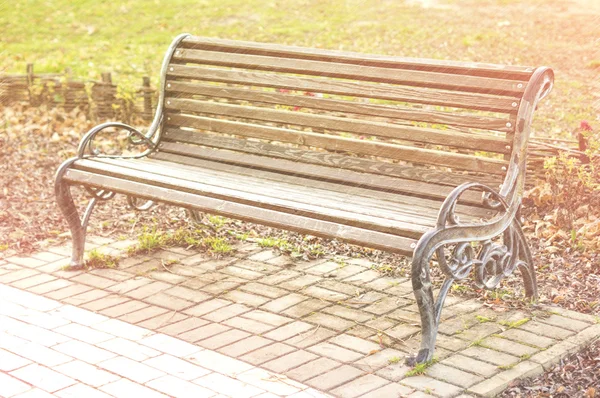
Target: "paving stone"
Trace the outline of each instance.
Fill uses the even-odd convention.
[[[299,348],[305,348],[314,345],[323,341],[327,340],[333,336],[337,335],[337,332],[322,327],[318,327],[308,332],[298,335],[284,341],[287,344],[289,344]]]
[[[272,286],[277,285],[281,283],[301,276],[302,274],[294,270],[289,269],[285,269],[281,271],[271,275],[266,276],[258,280],[258,282]],[[287,257],[285,256],[279,256],[282,257]]]
[[[308,322],[324,327],[335,330],[339,332],[343,331],[355,325],[355,323],[351,321],[346,320],[342,318],[331,315],[318,312],[309,316],[303,319]]]
[[[149,358],[161,355],[161,352],[151,348],[123,338],[118,337],[98,344],[97,346],[111,352],[131,359],[137,361],[143,361]]]
[[[331,370],[331,369],[339,367],[341,363],[325,357],[316,357],[318,358],[312,361],[288,371],[285,373],[289,378],[303,382],[308,379],[315,377]]]
[[[275,328],[274,326],[261,322],[241,317],[235,317],[222,322],[226,325],[245,331],[250,333],[255,334],[261,335]]]
[[[77,282],[94,287],[100,289],[105,289],[116,284],[116,281],[89,273],[84,273],[71,278],[71,280]]]
[[[380,350],[381,348],[379,345],[367,340],[362,339],[346,334],[341,334],[335,337],[334,337],[329,340],[330,342],[343,347],[354,350],[364,354],[368,354],[373,353]]]
[[[226,331],[231,329],[227,326],[216,323],[211,323],[195,329],[190,330],[186,332],[180,334],[176,337],[186,341],[194,343],[198,341],[206,339],[210,337]]]
[[[204,368],[168,354],[163,354],[143,361],[144,364],[161,371],[181,379],[189,381],[201,377],[210,373],[210,371]]]
[[[585,314],[566,309],[561,307],[546,305],[542,305],[541,309],[548,312],[560,315],[564,317],[581,321],[588,323],[592,325],[597,323],[597,317],[591,314]]]
[[[31,363],[31,361],[20,356],[14,354],[10,352],[0,348],[0,371],[5,372],[9,372],[27,365]],[[2,394],[2,391],[0,387],[0,394]]]
[[[586,329],[578,333],[574,336],[571,336],[567,341],[579,346],[583,346],[588,344],[596,339],[600,334],[600,323],[589,327]]]
[[[109,319],[104,322],[98,323],[91,326],[93,329],[108,333],[114,336],[124,338],[135,341],[146,337],[153,333],[145,328],[140,327],[124,322],[114,319]]]
[[[539,364],[529,361],[523,361],[511,369],[504,371],[469,388],[467,392],[481,396],[488,397],[494,397],[508,387],[513,380],[518,379],[523,379],[536,376],[543,372],[542,368]]]
[[[23,257],[19,257],[16,256],[5,259],[10,263],[18,265],[29,268],[36,268],[46,264],[51,261],[40,259],[34,258],[33,256]],[[58,256],[60,257],[54,260],[54,261],[62,258],[62,256]],[[51,255],[54,253],[48,253]]]
[[[489,337],[481,342],[481,345],[499,351],[505,352],[512,355],[520,357],[532,355],[539,350],[530,346],[524,345],[517,342],[501,338],[495,337]]]
[[[539,363],[544,369],[549,370],[553,366],[560,362],[560,360],[564,358],[568,355],[579,350],[581,347],[573,344],[568,341],[561,341],[545,350],[541,351],[536,354],[531,356],[530,359],[532,362]]]
[[[172,287],[170,284],[162,282],[151,282],[153,283],[146,284],[134,290],[132,290],[126,293],[127,296],[137,299],[144,299],[152,295]]]
[[[233,304],[229,301],[217,298],[212,300],[206,301],[193,307],[186,309],[183,313],[193,316],[201,316],[231,304]]]
[[[202,316],[203,318],[213,322],[221,322],[247,312],[251,310],[251,308],[241,304],[231,304],[231,305],[220,308],[212,312],[206,314]]]
[[[342,282],[349,283],[360,285],[364,285],[382,276],[379,272],[372,270],[364,270],[363,268],[362,272],[346,277]]]
[[[375,334],[377,330],[386,330],[391,328],[399,324],[395,321],[384,316],[385,317],[380,317],[367,322],[366,325],[370,326],[372,328],[376,328],[373,331]]]
[[[297,291],[315,283],[321,280],[321,277],[312,275],[304,275],[284,282],[279,284],[279,288],[280,287],[293,291]]]
[[[48,347],[67,341],[69,338],[62,335],[43,328],[8,317],[0,316],[1,328],[8,334]]]
[[[245,382],[267,391],[276,397],[283,396],[289,396],[300,391],[306,387],[299,384],[290,379],[280,380],[278,375],[275,375],[263,369],[257,368],[253,368],[238,375],[237,377],[240,381]]]
[[[94,289],[85,285],[77,284],[73,284],[69,286],[58,290],[51,291],[44,295],[47,297],[56,300],[60,300],[86,292]]]
[[[233,357],[239,357],[249,352],[260,348],[273,343],[273,341],[259,336],[254,336],[250,335],[250,336],[244,339],[232,344],[225,346],[218,350],[220,352],[228,356]]]
[[[22,289],[28,289],[34,286],[40,285],[58,279],[53,276],[46,274],[38,274],[28,278],[22,279],[12,283],[12,286]]]
[[[300,318],[313,312],[318,311],[330,305],[330,303],[321,300],[315,299],[310,299],[304,301],[289,308],[282,312],[282,314],[292,317],[296,318]]]
[[[63,259],[65,258],[65,256],[47,251],[43,252],[37,252],[30,255],[30,257],[35,259],[40,260],[44,263],[48,263]]]
[[[519,362],[519,358],[508,354],[497,351],[491,349],[478,346],[472,346],[461,352],[463,355],[499,366],[509,366]]]
[[[77,306],[105,297],[109,295],[109,293],[99,289],[95,289],[76,295],[69,297],[63,299],[64,302]]]
[[[201,254],[197,254],[187,257],[181,259],[180,262],[185,265],[193,266],[206,261],[210,260],[210,257],[203,253],[199,253]]]
[[[168,312],[168,310],[160,307],[154,306],[150,306],[127,314],[118,318],[126,322],[133,323],[138,323]]]
[[[253,366],[240,360],[230,358],[224,355],[211,350],[204,350],[183,358],[184,360],[190,361],[210,370],[229,376],[239,375],[248,370],[253,368]]]
[[[573,331],[568,330],[558,327],[553,326],[536,321],[530,321],[518,327],[518,329],[523,330],[539,335],[559,340],[565,339],[575,334]]]
[[[235,379],[216,373],[212,373],[193,381],[194,383],[210,389],[214,391],[219,391],[229,397],[244,398],[257,397],[263,390]]]
[[[322,356],[328,357],[341,362],[353,362],[363,357],[364,355],[355,351],[352,351],[342,347],[326,342],[322,342],[306,349],[309,351],[315,353]]]
[[[157,391],[143,386],[123,378],[116,381],[100,387],[100,390],[116,397],[133,397],[156,398],[167,398],[167,396],[158,392]]]
[[[239,290],[233,290],[223,295],[222,297],[230,300],[240,304],[244,304],[255,307],[258,307],[270,300],[269,298],[256,294],[247,293]]]
[[[175,311],[171,311],[154,317],[138,323],[137,326],[152,330],[156,330],[169,324],[177,322],[188,318],[187,316],[182,314]]]
[[[67,280],[61,279],[55,279],[46,283],[34,286],[27,288],[29,292],[37,294],[44,294],[65,288],[73,284],[73,283]]]
[[[295,321],[295,322],[282,326],[264,335],[264,337],[274,340],[279,341],[283,341],[298,335],[303,334],[313,328],[314,326],[304,322],[299,321]]]
[[[131,300],[121,304],[101,310],[100,311],[101,314],[111,317],[119,317],[139,310],[145,308],[149,307],[149,305],[143,302],[135,300]]]
[[[63,305],[48,313],[47,317],[53,319],[55,324],[58,320],[60,325],[67,324],[68,321],[75,322],[82,325],[91,326],[98,323],[106,321],[109,319],[108,317],[85,310],[69,305]],[[50,322],[43,322],[37,325],[38,326],[53,328],[56,326],[50,326]],[[30,317],[27,322],[33,323]],[[64,321],[60,322],[61,317]]]
[[[543,336],[534,334],[529,332],[518,329],[509,329],[499,334],[500,337],[515,341],[520,342],[524,344],[538,347],[542,348],[546,348],[554,344],[555,342],[554,340]]]
[[[390,297],[386,295],[372,290],[361,293],[359,297],[353,297],[345,301],[343,305],[358,309],[359,308],[364,310],[364,308],[377,302]]]
[[[281,326],[294,321],[294,319],[270,313],[265,311],[259,310],[254,310],[243,314],[242,317],[255,320],[264,323],[275,326]]]
[[[312,266],[304,269],[306,273],[314,275],[325,275],[337,270],[341,265],[333,261],[325,261],[325,262],[318,264]]]
[[[408,387],[395,383],[391,383],[365,394],[360,396],[360,398],[371,398],[394,397],[402,397],[407,396],[413,392],[414,390]]]
[[[375,335],[376,331],[370,328],[363,326],[358,325],[351,328],[344,332],[355,337],[366,339],[371,338]]]
[[[100,369],[83,361],[75,360],[55,367],[52,369],[58,372],[73,379],[80,381],[96,388],[119,379],[120,377]]]
[[[87,343],[91,344],[95,344],[103,342],[113,338],[114,336],[110,334],[100,331],[93,329],[90,327],[74,323],[73,323],[53,329],[56,332],[68,336],[74,339],[80,340]]]
[[[358,397],[366,393],[386,385],[390,382],[376,375],[368,374],[358,378],[331,391],[331,393],[344,398],[353,398]]]
[[[114,295],[109,295],[100,299],[83,304],[81,307],[92,311],[98,311],[124,303],[130,300],[128,298],[113,294]]]
[[[364,293],[362,289],[353,285],[344,283],[330,278],[320,281],[316,286],[320,288],[326,289],[353,297],[351,300],[355,298],[359,297]]]
[[[370,312],[377,315],[382,315],[397,309],[410,303],[407,299],[403,299],[399,297],[385,297],[381,299],[381,300],[374,304],[364,307],[364,311]]]
[[[159,332],[174,336],[207,324],[209,323],[208,321],[200,318],[193,317],[189,317],[178,321],[174,322],[162,327],[158,329]]]
[[[146,275],[156,280],[171,284],[172,285],[176,285],[181,283],[187,280],[187,276],[179,275],[175,273],[171,272],[163,271],[165,270],[159,268],[157,271],[151,272]]]
[[[244,268],[231,265],[233,266],[228,266],[221,269],[221,272],[232,276],[239,277],[245,279],[252,280],[260,278],[264,276],[262,273],[254,271]]]
[[[397,363],[388,364],[388,365],[381,368],[375,372],[377,375],[382,377],[393,382],[397,382],[408,376],[406,375],[412,368],[405,365],[404,360],[399,357],[400,361]],[[407,386],[403,388],[408,389]]]
[[[102,269],[92,269],[89,273],[106,279],[110,279],[117,282],[122,282],[133,278],[133,276],[129,273],[121,270],[108,268]]]
[[[401,384],[423,391],[426,391],[440,397],[452,397],[461,393],[463,389],[457,386],[425,376],[415,376],[411,377],[408,377],[402,380]]]
[[[285,255],[277,255],[279,256],[270,259],[266,261],[266,263],[280,267],[284,267],[293,265],[293,261],[289,256]]]
[[[330,307],[323,309],[323,312],[334,315],[351,320],[359,322],[365,322],[373,318],[373,314],[367,313],[360,310],[345,307],[341,305],[335,305]]]
[[[318,356],[309,352],[302,350],[298,350],[285,355],[281,357],[268,362],[262,364],[261,367],[272,371],[278,373],[284,373],[289,370],[297,367],[303,364],[311,361],[319,357]]]
[[[305,383],[320,390],[326,391],[336,387],[349,381],[355,379],[364,374],[364,372],[354,367],[347,365],[342,365],[342,366],[305,381]]]
[[[461,387],[467,388],[484,380],[483,377],[461,370],[455,368],[441,363],[437,363],[428,368],[426,372],[427,375],[436,379],[452,383]]]
[[[272,360],[280,357],[291,352],[296,351],[296,348],[282,343],[276,343],[260,348],[242,356],[238,359],[254,365],[259,365]]]
[[[540,323],[556,326],[556,327],[566,329],[571,331],[578,332],[590,326],[585,322],[576,320],[553,314],[546,318],[539,319]]]
[[[208,389],[173,376],[164,376],[146,383],[147,386],[173,397],[184,397],[205,398],[214,397],[214,392]]]
[[[260,308],[267,310],[277,313],[281,312],[299,303],[309,299],[309,297],[296,293],[292,293],[275,299],[264,305]]]
[[[184,265],[179,263],[170,266],[169,268],[172,273],[182,276],[186,277],[185,282],[191,277],[199,277],[205,274],[208,271],[199,267],[192,267]]]
[[[197,342],[197,344],[203,347],[210,349],[215,350],[243,339],[251,335],[246,332],[237,329],[233,329],[221,333],[214,336],[201,341]]]
[[[166,308],[175,311],[180,311],[195,305],[195,303],[191,301],[186,300],[173,296],[166,294],[163,292],[159,292],[147,297],[143,299],[145,302]]]
[[[406,354],[400,351],[390,348],[386,348],[382,350],[371,355],[367,355],[355,363],[354,366],[355,366],[367,372],[371,373],[381,368],[389,365],[395,362],[403,362]]]
[[[91,344],[75,340],[71,340],[57,345],[51,348],[57,351],[90,364],[95,364],[112,358],[116,356],[115,354]]]
[[[161,334],[154,334],[137,342],[141,344],[159,351],[173,355],[177,357],[187,357],[191,355],[194,355],[203,350],[202,348],[193,345],[172,337]]]
[[[406,310],[402,308],[401,309],[397,309],[385,315],[390,318],[402,321],[406,323],[413,324],[419,326],[421,321],[418,313]]]
[[[107,290],[120,294],[124,294],[128,292],[133,291],[143,286],[148,285],[155,282],[152,279],[143,277],[134,277],[133,279],[129,279],[125,281],[118,283],[107,288]]]
[[[66,376],[38,364],[31,364],[21,368],[10,372],[11,375],[23,381],[48,392],[52,393],[76,383],[76,381]]]
[[[457,338],[463,339],[471,342],[480,340],[493,334],[501,333],[502,329],[498,324],[487,322],[478,324],[456,335]]]
[[[386,333],[400,340],[404,340],[417,333],[421,330],[419,327],[417,327],[405,324],[399,324],[391,328],[386,330]]]
[[[260,262],[269,260],[274,258],[278,256],[278,252],[274,250],[270,249],[268,250],[264,250],[248,257],[249,260]]]
[[[224,294],[232,290],[234,290],[243,284],[247,282],[246,280],[239,278],[230,277],[213,283],[211,283],[199,288],[204,292],[213,295],[219,295]]]
[[[439,334],[436,339],[436,347],[440,347],[450,351],[459,351],[464,349],[469,346],[472,342],[461,339],[454,337]]]
[[[455,368],[467,371],[468,372],[480,375],[487,378],[491,377],[495,374],[500,372],[500,370],[497,366],[458,354],[455,354],[448,357],[441,362],[441,364],[452,366]]]

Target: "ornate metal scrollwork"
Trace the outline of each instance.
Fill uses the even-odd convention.
[[[150,209],[154,204],[155,202],[151,200],[148,200],[133,196],[128,195],[127,198],[127,202],[130,207],[136,210],[141,211],[146,211]]]

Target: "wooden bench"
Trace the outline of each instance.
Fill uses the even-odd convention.
[[[422,341],[416,362],[432,359],[442,306],[452,281],[466,278],[472,271],[479,286],[493,288],[516,268],[520,269],[528,296],[536,297],[535,268],[518,219],[525,177],[527,144],[532,116],[538,102],[550,92],[554,80],[551,69],[382,56],[179,35],[170,46],[163,63],[160,93],[155,119],[146,134],[121,123],[108,123],[95,127],[83,137],[76,157],[65,162],[58,170],[55,184],[57,201],[70,226],[74,243],[72,266],[82,265],[86,227],[95,202],[125,193],[133,207],[148,208],[150,200],[328,238],[412,256],[412,281],[421,316]],[[111,128],[128,131],[130,142],[146,148],[137,155],[117,156],[102,154],[94,144],[96,138]],[[78,215],[69,190],[72,185],[82,185],[94,196],[82,218]],[[446,277],[434,298],[430,272],[432,257]]]

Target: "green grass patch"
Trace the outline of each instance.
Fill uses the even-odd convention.
[[[500,321],[499,324],[508,328],[509,329],[516,328],[530,321],[530,318],[524,318],[516,321],[512,321],[504,320]]]
[[[116,268],[119,262],[119,258],[111,255],[105,254],[96,249],[92,249],[87,255],[87,258],[85,262],[85,266],[89,269],[100,268]]]
[[[426,373],[427,368],[431,367],[434,364],[438,362],[437,358],[433,358],[432,360],[425,362],[416,364],[413,369],[409,370],[405,375],[407,377],[422,375]]]

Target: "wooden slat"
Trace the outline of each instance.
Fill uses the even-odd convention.
[[[130,169],[84,159],[76,162],[74,168],[90,171],[97,175],[106,175],[137,182],[190,193],[204,197],[210,197],[280,212],[303,216],[371,230],[413,238],[417,238],[430,228],[408,222],[392,220],[385,218],[355,213],[350,211],[338,210],[313,204],[302,203],[280,198],[266,196],[223,187],[189,180],[178,177],[166,176],[139,170]]]
[[[294,95],[226,86],[221,86],[173,80],[168,80],[167,85],[168,97],[182,97],[182,94],[199,95],[214,98],[248,101],[254,103],[261,103],[282,105],[320,110],[404,120],[465,127],[503,132],[512,132],[515,127],[507,127],[507,122],[511,122],[511,126],[515,125],[515,116],[508,118],[496,118],[456,112],[444,112],[432,110],[426,110],[415,108],[369,104],[352,101],[347,101],[325,98],[321,98],[302,95]]]
[[[321,208],[350,212],[355,214],[387,219],[432,228],[435,224],[437,216],[437,210],[420,207],[418,212],[409,206],[383,200],[375,197],[371,198],[359,198],[333,190],[326,190],[310,185],[310,181],[305,181],[307,185],[294,185],[281,180],[254,178],[244,174],[231,174],[236,171],[224,172],[217,172],[213,169],[202,169],[172,162],[139,160],[107,159],[97,159],[94,163],[104,163],[110,166],[116,165],[120,167],[193,182],[200,181],[204,184],[264,197],[266,201],[282,199],[303,205],[316,205]],[[83,169],[94,171],[83,164]]]
[[[200,196],[189,193],[106,176],[100,176],[78,170],[71,169],[66,172],[65,179],[74,184],[90,185],[104,189],[135,196],[146,199],[151,199],[215,214],[274,227],[327,238],[336,238],[347,242],[410,256],[413,250],[410,246],[415,243],[414,239],[339,224],[317,219],[260,208],[214,198]]]
[[[273,170],[282,173],[299,175],[311,178],[355,186],[361,186],[388,192],[394,192],[417,196],[444,199],[454,187],[436,185],[384,176],[361,173],[337,168],[332,168],[308,164],[299,165],[297,162],[254,155],[247,155],[241,156],[237,153],[174,143],[163,142],[160,147],[160,151],[221,162],[240,165],[268,170]],[[462,197],[467,203],[475,205],[481,205],[481,196],[473,192],[468,192]]]
[[[405,180],[421,181],[433,184],[437,186],[445,186],[454,187],[466,182],[479,182],[494,186],[499,183],[500,178],[496,177],[467,174],[461,174],[445,172],[432,169],[415,167],[411,166],[332,153],[306,150],[293,147],[285,147],[260,141],[243,139],[215,134],[206,133],[194,135],[193,139],[194,144],[210,147],[230,150],[240,152],[238,158],[245,159],[251,154],[303,163],[355,171],[365,173],[395,177]],[[162,146],[163,150],[172,144],[166,142],[172,134],[176,134],[182,130],[171,128],[167,128],[165,132],[166,136]]]
[[[400,140],[432,144],[500,153],[509,153],[506,147],[506,143],[503,139],[484,135],[477,135],[450,131],[391,124],[339,117],[250,106],[246,105],[238,105],[188,99],[169,98],[166,102],[166,109],[174,111],[192,112],[222,116],[257,120],[344,132],[368,136],[375,136]]]
[[[334,182],[305,177],[298,173],[292,174],[285,174],[275,171],[252,168],[238,165],[182,155],[170,152],[157,152],[149,158],[144,159],[144,162],[159,164],[170,164],[188,170],[202,169],[204,172],[215,171],[214,175],[218,175],[222,178],[230,178],[237,181],[243,176],[247,176],[256,181],[272,181],[281,182],[299,187],[311,187],[328,193],[325,197],[334,197],[338,198],[337,193],[341,194],[344,201],[348,201],[347,196],[351,197],[353,202],[372,204],[376,207],[397,210],[409,214],[432,214],[432,218],[436,218],[442,202],[442,197],[436,199],[407,195],[403,193],[369,189],[368,187],[351,185],[344,182]],[[487,218],[494,214],[491,210],[469,205],[458,203],[456,209],[459,214]]]
[[[528,81],[534,70],[532,67],[503,65],[485,63],[413,58],[341,51],[253,42],[191,36],[184,39],[180,46],[184,48],[190,48],[202,50],[222,51],[279,57],[307,59],[320,61],[337,62],[362,65],[450,73]]]
[[[520,96],[524,91],[524,84],[520,81],[434,72],[426,72],[414,70],[395,69],[342,63],[332,61],[326,62],[301,59],[295,59],[238,53],[185,49],[180,49],[174,54],[172,61],[179,63],[192,63],[267,71],[329,77],[336,78],[424,87],[470,92],[512,96]]]
[[[417,163],[448,167],[455,169],[501,175],[506,172],[501,168],[506,166],[506,161],[441,151],[357,139],[320,134],[267,126],[263,126],[239,122],[189,115],[167,114],[167,125],[177,127],[188,127],[221,133],[285,142],[326,149],[331,151],[344,152],[380,157]],[[189,141],[195,132],[187,131],[179,133],[179,139],[172,135],[171,139],[183,141]]]
[[[519,98],[498,97],[491,95],[470,93],[452,92],[434,89],[426,89],[414,87],[403,87],[386,84],[371,84],[354,81],[347,81],[309,77],[290,76],[274,73],[256,72],[171,64],[168,70],[168,78],[187,78],[196,80],[287,89],[355,97],[379,99],[413,103],[452,107],[503,113],[517,113]]]

